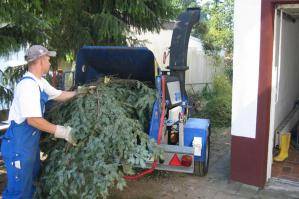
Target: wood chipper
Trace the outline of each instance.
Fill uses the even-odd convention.
[[[104,76],[115,76],[125,79],[134,79],[145,82],[150,82],[155,85],[158,96],[154,104],[148,133],[149,137],[155,139],[164,151],[164,160],[149,160],[147,163],[148,170],[136,176],[126,176],[127,179],[133,179],[139,177],[156,169],[170,171],[190,173],[195,173],[201,176],[205,175],[208,171],[209,159],[210,137],[210,123],[208,119],[193,118],[189,117],[189,104],[188,97],[185,90],[185,71],[188,69],[187,64],[187,51],[190,34],[193,25],[199,21],[200,11],[197,7],[186,11],[180,15],[175,25],[173,32],[170,50],[170,61],[168,70],[161,70],[155,63],[155,58],[153,54],[149,49],[140,47],[118,47],[96,46],[86,46],[80,49],[77,55],[74,85],[76,86],[90,83]]]

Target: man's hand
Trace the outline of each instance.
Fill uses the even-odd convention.
[[[84,95],[95,90],[96,88],[96,86],[78,86],[77,91],[76,90],[77,95]]]
[[[71,134],[72,128],[70,126],[64,127],[65,126],[56,125],[56,130],[54,136],[56,138],[60,138],[65,139],[65,140],[73,145],[76,145],[76,143],[72,136],[72,132]]]
[[[55,101],[64,102],[72,98],[77,94],[76,91],[62,91],[62,92],[58,97],[54,98]]]

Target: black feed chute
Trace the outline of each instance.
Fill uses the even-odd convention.
[[[96,80],[101,77],[106,75],[110,76],[110,75],[121,78],[126,79],[134,79],[145,82],[151,82],[153,85],[155,81],[155,71],[154,56],[152,52],[146,48],[118,47],[96,46],[85,46],[79,50],[77,56],[75,85],[79,85],[89,83]]]

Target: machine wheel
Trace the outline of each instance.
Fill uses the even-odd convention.
[[[206,145],[206,149],[205,154],[206,152],[205,161],[203,162],[195,161],[194,164],[194,174],[198,176],[205,176],[208,172],[209,162],[210,146],[210,134],[208,134],[207,139]]]

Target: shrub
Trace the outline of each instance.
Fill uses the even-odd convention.
[[[192,103],[201,105],[200,109],[195,110],[194,116],[203,118],[207,118],[211,120],[212,126],[217,127],[226,127],[230,126],[231,118],[231,113],[232,87],[229,79],[225,75],[221,75],[214,78],[213,84],[211,89],[207,86],[203,89],[200,95],[192,95],[193,101],[201,101]]]

